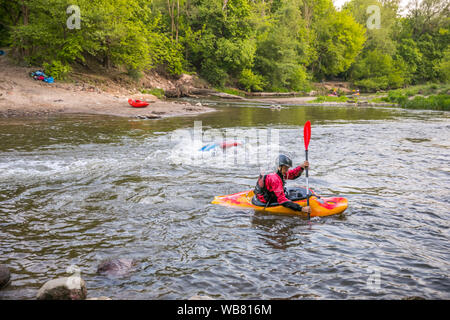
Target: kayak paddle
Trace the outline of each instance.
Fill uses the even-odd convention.
[[[305,149],[306,161],[308,161],[308,148],[311,136],[311,124],[309,120],[305,123],[304,128],[304,139]],[[309,206],[309,190],[308,171],[308,167],[305,168],[306,172],[306,190],[307,202],[307,206]],[[310,214],[308,211],[308,220],[310,220]]]

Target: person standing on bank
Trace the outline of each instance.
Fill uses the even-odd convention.
[[[309,206],[302,207],[298,204],[291,201],[287,198],[285,187],[285,180],[293,180],[298,178],[307,167],[309,168],[309,163],[307,160],[301,165],[293,169],[289,169],[292,167],[292,160],[287,156],[281,153],[276,160],[277,172],[265,175],[260,175],[255,188],[254,192],[258,200],[265,204],[267,206],[272,203],[276,202],[285,207],[297,211],[310,214],[311,210]]]

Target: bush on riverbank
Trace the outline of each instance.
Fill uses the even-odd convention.
[[[427,97],[418,96],[414,97],[414,99],[406,101],[401,107],[412,109],[424,109],[439,110],[450,111],[450,95],[439,94],[441,95],[435,95]]]
[[[70,72],[72,68],[71,69],[70,65],[64,64],[57,60],[50,63],[48,63],[44,62],[43,65],[44,71],[55,79],[58,80],[65,80]]]
[[[152,88],[150,89],[143,89],[142,88],[141,93],[146,94],[151,94],[155,96],[159,99],[164,99],[165,97],[165,93],[163,89],[157,88]]]
[[[309,102],[310,103],[314,103],[333,102],[347,102],[348,98],[349,97],[343,96],[337,97],[333,96],[329,96],[319,95],[317,98]]]
[[[450,84],[428,83],[429,84],[418,85],[390,91],[387,97],[380,98],[382,101],[395,103],[404,108],[417,109],[447,110],[450,110],[450,95],[447,94],[450,90]]]
[[[417,95],[426,95],[447,94],[450,90],[450,84],[432,83],[426,83],[428,84],[417,85],[391,91],[393,93],[400,93],[409,97],[411,97]]]
[[[441,94],[433,95],[427,97],[421,96],[416,96],[412,99],[408,98],[408,97],[405,93],[394,91],[390,91],[387,97],[382,98],[383,101],[396,103],[403,108],[414,109],[422,109],[441,110],[450,111],[450,95],[445,94]]]

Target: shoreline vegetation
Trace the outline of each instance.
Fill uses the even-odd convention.
[[[220,98],[280,105],[296,105],[365,106],[388,106],[417,109],[450,110],[450,84],[432,84],[412,86],[406,88],[372,94],[354,95],[348,83],[338,82],[317,83],[310,92],[247,92],[234,88],[219,88],[211,89],[205,81],[191,75],[186,75],[170,80],[155,74],[149,75],[137,83],[127,76],[110,73],[95,74],[77,71],[65,80],[50,84],[33,80],[28,74],[35,69],[28,67],[20,67],[9,61],[6,55],[0,58],[0,118],[21,117],[40,117],[55,114],[96,114],[125,117],[134,117],[142,119],[158,119],[171,116],[195,115],[216,110],[205,105],[170,98],[188,97],[201,98],[214,96]],[[126,101],[130,98],[146,100],[150,102],[150,106],[144,109],[130,107]],[[326,94],[333,87],[338,87],[339,96],[330,96]]]
[[[450,84],[428,84],[426,85],[420,85],[407,88],[389,91],[387,96],[380,98],[382,101],[394,103],[403,108],[412,109],[426,109],[450,111]]]

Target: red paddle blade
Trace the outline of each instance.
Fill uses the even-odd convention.
[[[311,136],[311,125],[310,121],[307,121],[304,126],[304,138],[305,150],[308,150],[308,148]]]

